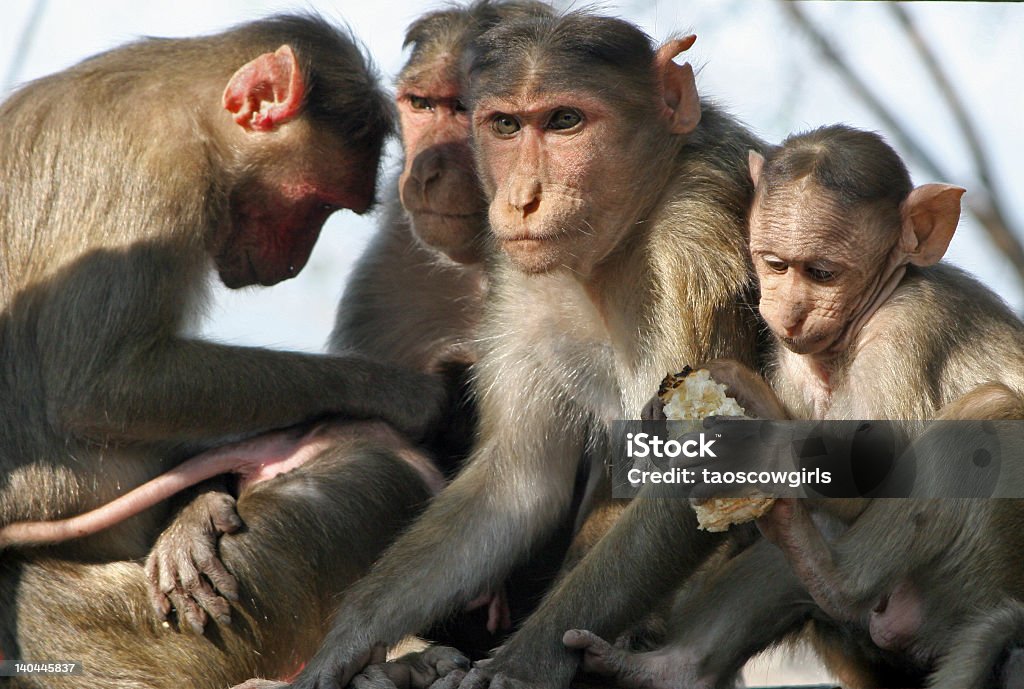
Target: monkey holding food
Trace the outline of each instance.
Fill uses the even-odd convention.
[[[767,383],[743,365],[728,361],[711,362],[708,368],[744,406],[759,406],[766,418],[893,419],[920,433],[920,420],[1024,419],[1024,325],[994,294],[960,270],[939,263],[959,221],[961,188],[939,183],[913,187],[902,160],[878,135],[836,125],[791,137],[766,157],[750,153],[750,172],[757,188],[750,223],[750,249],[761,286],[760,311],[776,340]],[[695,660],[691,640],[701,617],[680,618],[675,640],[668,647],[643,656],[619,652],[587,632],[570,631],[575,647],[585,650],[585,668],[616,676],[628,685],[665,686],[689,672],[712,684],[724,678],[709,668],[738,668],[749,654],[814,621],[812,637],[829,668],[852,688],[911,682],[952,689],[1018,685],[1024,636],[1024,579],[1017,574],[1024,541],[1024,500],[911,500],[782,499],[757,523],[768,539],[780,547],[796,576],[779,570],[778,554],[759,546],[744,552],[714,590],[733,637],[703,640],[708,655]],[[965,445],[925,432],[914,443],[935,481],[955,481],[956,449]],[[755,565],[779,575],[753,598],[747,589]],[[819,610],[788,602],[796,586],[808,590]],[[1020,448],[1010,447],[1002,464],[1019,480]],[[759,625],[762,610],[775,620]],[[684,598],[678,610],[692,608]]]

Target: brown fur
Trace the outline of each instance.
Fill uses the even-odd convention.
[[[536,50],[547,69],[555,69],[566,45],[599,53],[626,35],[618,47],[643,46],[627,63],[644,65],[638,72],[614,60],[593,57],[598,81],[617,84],[619,75],[645,85],[623,104],[615,93],[607,101],[619,123],[593,158],[595,166],[618,167],[619,178],[632,181],[590,201],[619,207],[612,222],[598,214],[588,227],[571,221],[537,227],[593,233],[608,250],[599,255],[559,256],[584,270],[551,269],[527,274],[504,253],[495,256],[480,338],[481,353],[476,375],[481,413],[479,440],[468,465],[414,526],[346,596],[324,645],[294,686],[331,688],[357,672],[368,648],[378,643],[391,644],[496,583],[544,537],[569,507],[578,461],[587,445],[601,456],[607,419],[637,415],[664,374],[686,363],[726,355],[753,362],[755,341],[744,225],[752,190],[745,169],[746,149],[760,143],[721,112],[705,105],[700,125],[689,136],[670,133],[672,113],[661,115],[659,70],[670,70],[642,34],[625,23],[576,13],[564,17],[504,24],[483,37],[473,72],[473,108],[491,95],[488,85],[497,73],[514,83],[528,64],[500,46],[506,42]],[[567,681],[577,663],[559,643],[563,630],[582,620],[621,630],[670,589],[675,573],[718,545],[721,539],[700,537],[688,506],[670,501],[636,500],[622,519],[502,650],[489,670],[556,686]],[[478,122],[476,141],[484,187],[491,199],[492,227],[515,199],[495,190],[501,183],[536,178],[543,195],[524,204],[560,218],[557,185],[576,183],[574,177],[545,178],[543,168],[487,163],[496,145],[482,140]],[[669,532],[693,534],[687,545],[658,559],[666,569],[636,572],[627,563],[669,534],[655,534],[681,506]],[[647,131],[648,139],[622,147],[627,132]],[[567,93],[568,102],[593,95],[589,85]],[[631,118],[641,102],[648,104],[642,127]],[[493,229],[500,238],[510,229],[497,224]],[[567,150],[560,163],[570,163],[575,153]],[[595,169],[583,167],[575,171],[584,178]],[[611,592],[599,602],[591,597],[599,591]]]

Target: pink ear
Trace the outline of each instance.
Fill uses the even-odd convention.
[[[966,190],[960,187],[946,184],[926,184],[913,189],[901,206],[901,213],[903,220],[901,247],[907,254],[910,262],[919,266],[927,266],[938,262],[945,253],[956,229],[959,220],[961,208],[960,199]]]
[[[283,45],[273,53],[265,53],[246,64],[236,71],[229,81],[223,95],[223,105],[232,115],[236,123],[248,131],[270,131],[298,115],[305,96],[305,84],[301,69],[291,46]]]
[[[748,150],[748,158],[749,174],[755,188],[760,182],[761,175],[765,159],[760,153],[754,150]]]
[[[692,34],[685,37],[669,41],[660,47],[655,56],[655,67],[659,75],[660,95],[663,105],[663,114],[669,124],[669,128],[672,133],[685,134],[692,132],[699,123],[701,116],[701,108],[692,67],[689,63],[678,65],[672,59],[690,48],[696,40],[697,36]]]

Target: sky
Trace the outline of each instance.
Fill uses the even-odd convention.
[[[697,83],[702,96],[714,98],[768,141],[779,141],[788,133],[838,121],[887,133],[881,123],[848,92],[771,0],[640,0],[602,3],[603,11],[633,20],[657,40],[693,30],[699,39],[686,57],[698,68]],[[184,36],[212,32],[277,11],[314,9],[330,19],[348,23],[369,50],[389,87],[404,57],[401,46],[405,25],[422,13],[442,4],[409,0],[377,0],[370,2],[203,0],[148,2],[137,0],[50,0],[42,6],[33,43],[19,50],[19,39],[37,4],[35,0],[7,0],[0,32],[0,80],[9,72],[19,55],[18,83],[64,68],[86,57],[143,35]],[[907,9],[941,57],[942,65],[964,97],[972,119],[981,128],[1016,229],[1024,228],[1024,194],[1012,192],[1024,186],[1024,126],[1024,90],[1018,87],[1024,61],[1024,6],[1014,3],[927,3],[911,3]],[[205,336],[227,342],[319,352],[325,343],[347,272],[374,232],[376,216],[360,217],[344,212],[331,217],[308,265],[299,277],[272,287],[231,291],[218,287],[201,330]],[[952,178],[936,181],[910,166],[916,183],[944,181],[972,188],[973,172],[965,147],[903,36],[896,30],[884,3],[800,3],[803,8],[917,135]],[[964,217],[947,258],[974,273],[1019,311],[1024,311],[1024,287],[971,219]],[[386,174],[395,173],[394,146]]]

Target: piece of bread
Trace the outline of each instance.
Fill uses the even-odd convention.
[[[659,397],[664,405],[663,412],[667,420],[699,420],[709,416],[745,416],[745,410],[732,398],[727,396],[725,386],[713,380],[708,370],[700,369],[695,371],[687,365],[680,373],[667,375],[659,388]],[[775,499],[756,492],[749,496],[740,498],[714,498],[692,503],[698,519],[699,527],[710,532],[726,531],[731,525],[745,523],[761,516],[771,509]]]

